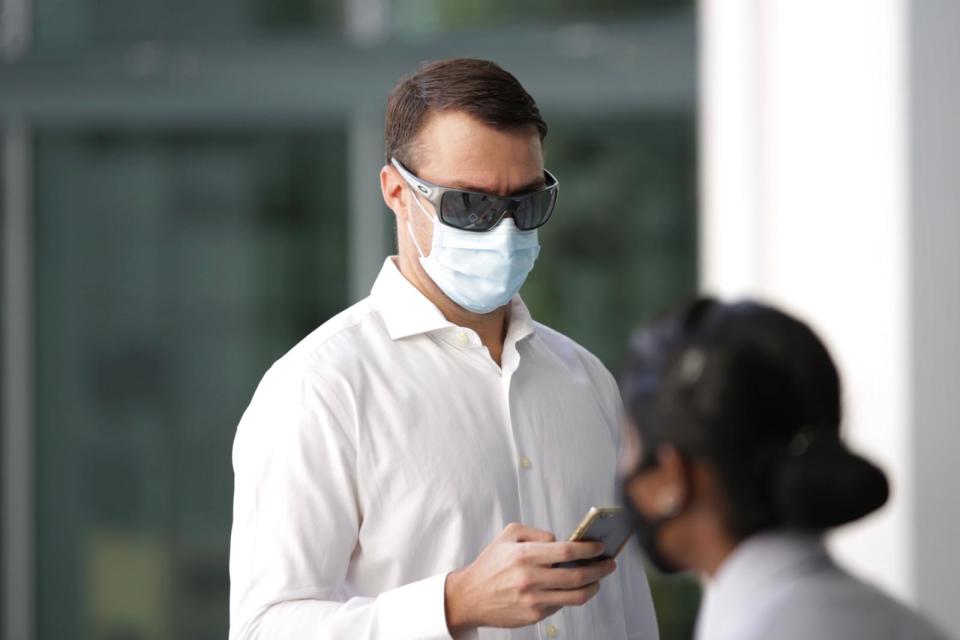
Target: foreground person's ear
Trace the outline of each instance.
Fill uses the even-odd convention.
[[[384,165],[381,169],[379,174],[382,197],[386,205],[396,216],[399,222],[406,222],[409,217],[409,200],[411,196],[404,181],[395,168],[389,165]]]

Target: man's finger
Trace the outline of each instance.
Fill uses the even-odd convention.
[[[555,537],[551,532],[530,527],[517,523],[510,523],[504,530],[503,534],[506,539],[516,542],[530,542],[551,543],[555,541]]]
[[[567,590],[581,588],[586,585],[598,582],[613,572],[616,567],[614,560],[605,560],[573,568],[544,568],[537,576],[537,583],[544,589],[563,589]]]
[[[553,590],[543,591],[540,595],[541,602],[544,606],[553,607],[579,606],[584,604],[597,594],[599,587],[599,582],[593,582],[578,589],[564,590]]]
[[[576,542],[531,543],[527,550],[531,559],[537,564],[547,566],[559,563],[571,562],[579,560],[586,560],[595,558],[603,553],[604,547],[603,543],[590,541]]]

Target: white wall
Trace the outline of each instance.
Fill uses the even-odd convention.
[[[960,328],[960,267],[956,255],[960,201],[956,133],[960,127],[956,80],[960,75],[958,2],[914,0],[925,8],[916,16],[910,0],[701,0],[702,289],[725,296],[759,296],[789,308],[810,321],[826,340],[840,366],[846,386],[846,432],[853,445],[883,465],[895,485],[892,501],[882,512],[835,534],[832,544],[842,563],[960,630],[957,612],[946,601],[960,591],[960,570],[945,538],[934,530],[960,525],[960,506],[941,511],[940,501],[960,479],[946,450],[960,451],[956,428],[957,395],[944,392],[959,381],[956,331]],[[929,464],[934,462],[940,479],[934,484]],[[938,388],[921,381],[932,376]],[[949,552],[954,561],[938,562]]]

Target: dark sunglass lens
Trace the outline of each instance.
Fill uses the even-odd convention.
[[[552,189],[535,193],[518,201],[514,216],[516,226],[522,230],[530,230],[543,225],[549,218],[554,208],[556,196],[556,190]]]
[[[479,231],[489,229],[496,220],[498,213],[498,200],[482,194],[459,191],[449,191],[443,194],[441,201],[440,216],[442,221],[451,226],[462,229]]]

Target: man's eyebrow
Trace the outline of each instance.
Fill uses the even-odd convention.
[[[496,191],[485,187],[467,182],[461,181],[454,181],[443,186],[450,188],[496,195]],[[519,195],[535,191],[543,188],[546,184],[546,176],[542,175],[508,195]]]

